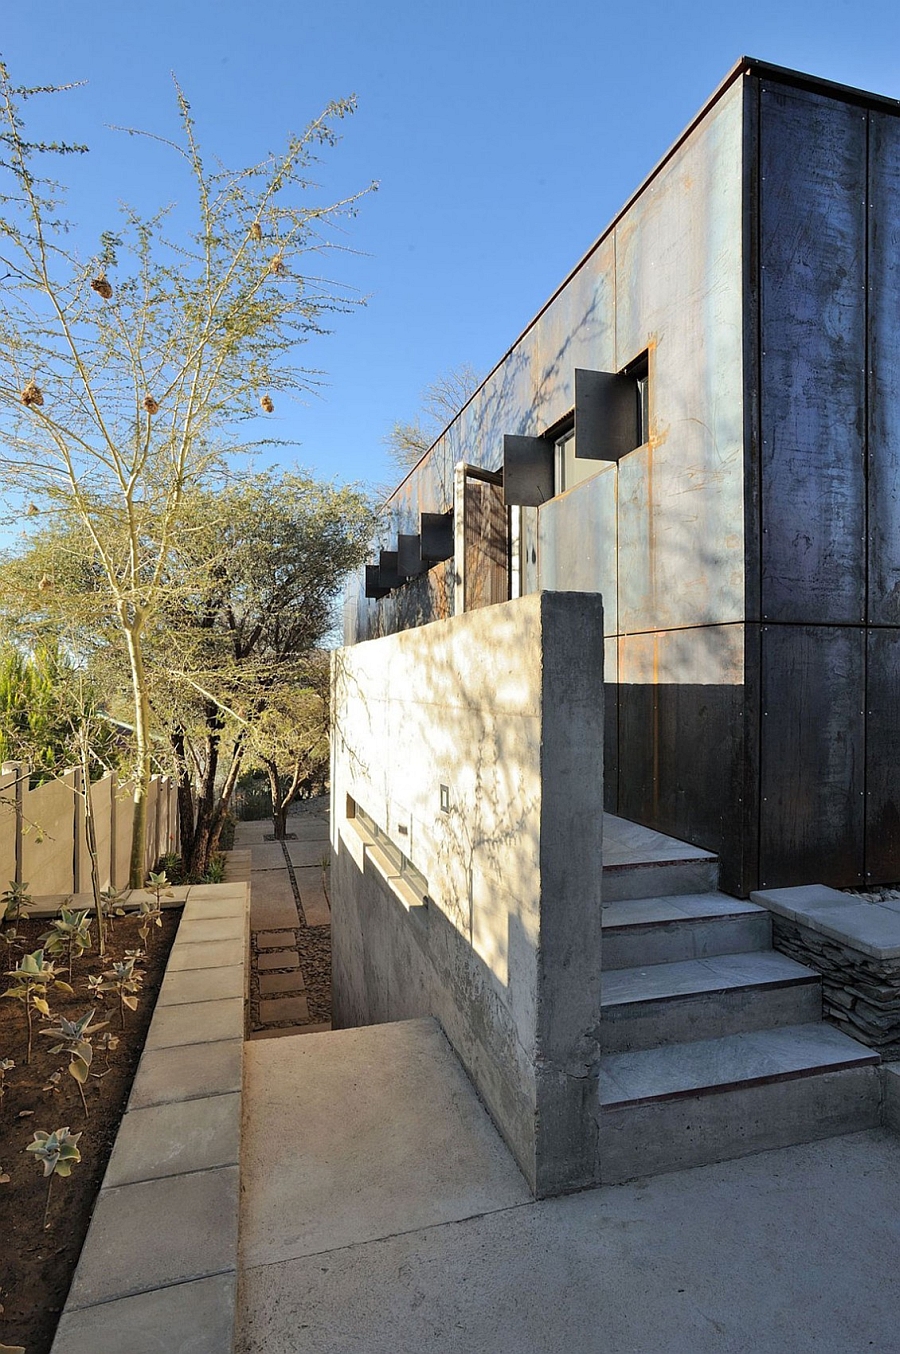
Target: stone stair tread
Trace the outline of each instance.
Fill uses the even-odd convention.
[[[754,915],[765,913],[767,909],[720,892],[629,899],[605,904],[602,909],[602,923],[604,930],[611,928],[653,925],[660,923]]]
[[[661,1001],[698,994],[752,988],[774,987],[820,981],[820,975],[813,970],[775,951],[744,951],[712,957],[612,970],[604,974],[601,1001],[601,1009],[643,1002]]]
[[[631,1052],[604,1055],[600,1062],[599,1083],[600,1102],[604,1109],[725,1091],[732,1088],[791,1079],[854,1067],[878,1064],[879,1055],[824,1022],[819,1022],[737,1034]]]

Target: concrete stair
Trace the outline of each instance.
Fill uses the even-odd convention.
[[[715,891],[715,857],[696,851],[655,833],[648,843],[638,828],[627,843],[635,853],[658,858],[629,861],[619,832],[620,857],[604,868],[603,973],[599,1035],[602,1053],[599,1077],[602,1179],[605,1184],[877,1126],[880,1113],[879,1056],[821,1020],[821,979],[816,972],[771,949],[771,917],[768,910]],[[654,896],[634,896],[629,891],[638,876],[664,886]],[[696,886],[699,869],[711,887]]]

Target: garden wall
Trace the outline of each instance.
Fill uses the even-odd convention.
[[[11,881],[24,883],[33,897],[85,892],[90,890],[90,860],[87,848],[84,802],[80,792],[80,772],[74,770],[59,778],[30,789],[26,765],[5,762],[0,770],[0,891]],[[128,882],[132,835],[133,783],[119,784],[115,776],[109,773],[90,786],[102,888],[125,888]],[[151,782],[145,867],[150,870],[161,855],[177,850],[177,788],[169,777],[154,776]]]

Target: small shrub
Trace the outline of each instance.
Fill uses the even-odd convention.
[[[222,883],[225,879],[226,867],[226,860],[224,854],[218,853],[211,858],[204,878],[204,882],[214,884]]]
[[[4,1058],[0,1060],[0,1108],[2,1108],[2,1103],[5,1092],[5,1080],[7,1073],[13,1069],[16,1065],[13,1059]]]
[[[53,963],[44,959],[43,950],[39,949],[31,954],[26,954],[16,968],[6,973],[16,981],[1,995],[19,1000],[24,1006],[27,1025],[27,1064],[31,1063],[33,1015],[34,1010],[47,1017],[51,1016],[47,995],[50,988],[54,987],[72,994],[70,985],[56,978],[56,969]]]
[[[18,937],[17,923],[27,918],[28,913],[34,902],[28,891],[28,885],[9,881],[9,887],[0,896],[0,920],[3,924],[2,936],[10,946]]]
[[[39,938],[39,942],[52,955],[64,955],[67,961],[68,979],[71,984],[73,959],[81,957],[91,946],[91,932],[88,909],[78,913],[64,906],[60,910],[60,917],[51,922],[50,930]]]
[[[134,972],[136,956],[132,955],[124,961],[113,963],[112,968],[103,974],[102,978],[92,977],[89,981],[90,990],[96,994],[108,991],[113,992],[118,996],[121,1028],[125,1029],[125,1009],[136,1010],[139,1003],[138,997],[143,981],[143,975]]]
[[[77,1083],[86,1119],[89,1113],[83,1089],[88,1077],[93,1056],[92,1036],[105,1027],[108,1022],[92,1025],[96,1010],[92,1009],[73,1022],[60,1015],[54,1025],[41,1031],[42,1035],[57,1039],[55,1046],[49,1050],[52,1055],[63,1053],[70,1059],[67,1070]]]
[[[34,1141],[23,1150],[33,1154],[43,1167],[44,1177],[48,1179],[48,1189],[44,1213],[44,1228],[48,1226],[48,1217],[51,1193],[54,1176],[68,1177],[71,1173],[73,1166],[82,1159],[77,1146],[81,1133],[71,1135],[67,1126],[49,1133],[39,1130],[34,1133]]]

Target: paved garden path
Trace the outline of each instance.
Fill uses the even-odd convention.
[[[271,821],[241,822],[236,825],[234,848],[229,855],[227,879],[251,881],[251,913],[250,1038],[257,1038],[330,1030],[330,979],[330,911],[328,885],[330,855],[328,801],[324,797],[298,805],[287,821],[291,839],[283,843],[264,840],[273,833]]]

